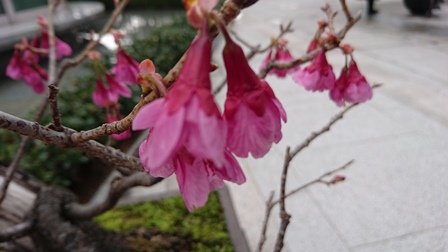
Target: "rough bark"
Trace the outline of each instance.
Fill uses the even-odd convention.
[[[125,239],[118,234],[105,230],[92,221],[84,221],[70,220],[64,216],[64,206],[75,201],[76,197],[70,192],[62,188],[48,187],[43,187],[38,194],[34,207],[30,216],[34,222],[33,231],[31,235],[37,251],[43,251],[47,252],[56,251],[129,251],[124,241]]]

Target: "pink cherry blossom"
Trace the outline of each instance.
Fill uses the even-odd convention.
[[[22,78],[24,79],[25,83],[32,87],[33,91],[38,94],[45,92],[46,86],[42,80],[47,80],[47,74],[45,70],[38,65],[33,63],[31,65],[23,60],[23,53],[18,49],[16,49],[7,67],[6,71],[6,75],[13,79],[18,80]]]
[[[15,49],[13,56],[10,61],[7,67],[6,71],[6,75],[15,80],[18,80],[22,78],[21,65],[23,64],[21,58],[21,54],[20,50]]]
[[[105,71],[105,76],[107,81],[109,85],[109,91],[115,95],[114,98],[115,96],[119,97],[120,95],[124,97],[129,98],[132,96],[132,92],[126,84],[118,82],[110,73],[106,72]]]
[[[204,206],[208,198],[208,194],[215,189],[225,186],[223,180],[225,180],[239,184],[245,183],[246,179],[244,173],[236,160],[231,153],[227,150],[224,151],[225,160],[223,165],[221,168],[217,168],[213,163],[199,158],[188,152],[186,148],[182,147],[172,159],[167,164],[156,169],[150,169],[149,172],[153,177],[168,177],[175,173],[181,194],[189,211],[193,211],[194,209]],[[145,141],[140,147],[140,153],[145,153],[147,146]]]
[[[275,42],[273,47],[269,52],[267,56],[263,61],[261,67],[260,65],[260,70],[264,69],[268,63],[269,61],[274,60],[281,63],[292,61],[294,59],[290,52],[287,48],[286,46],[287,42],[286,40],[282,40],[282,41]],[[299,70],[299,66],[295,66],[295,67],[287,69],[272,69],[269,73],[269,74],[273,74],[279,76],[277,77],[283,78],[287,76],[287,75],[295,72]]]
[[[322,48],[318,53],[309,66],[305,68],[300,70],[293,75],[293,79],[295,82],[309,91],[320,91],[329,90],[333,88],[336,80],[332,67],[328,62],[325,55],[325,50]]]
[[[41,39],[40,48],[48,50],[50,48],[49,43],[49,35],[47,30],[47,26],[48,24],[44,17],[39,15],[38,18],[38,23],[41,27]],[[62,57],[71,55],[72,54],[72,50],[70,46],[66,43],[59,39],[59,38],[55,37],[56,57],[58,59],[62,58]],[[44,55],[48,57],[48,54]]]
[[[349,69],[345,68],[341,71],[341,75],[336,83],[335,88],[331,90],[330,95],[331,99],[339,106],[343,106],[344,102],[357,103],[364,102],[371,99],[373,95],[372,89],[370,85],[365,78],[359,71],[356,62],[352,60],[348,68]]]
[[[46,89],[46,85],[43,83],[41,73],[35,69],[27,64],[22,64],[21,67],[21,73],[25,82],[26,83],[30,86],[31,86],[34,92],[38,94],[44,93]]]
[[[136,83],[136,75],[138,74],[139,70],[139,65],[137,61],[136,61],[129,55],[120,47],[119,46],[117,53],[117,61],[116,66],[111,69],[111,71],[115,76],[118,81],[124,83],[132,84],[132,85]]]
[[[100,76],[96,80],[96,88],[93,93],[92,96],[93,101],[97,106],[102,107],[107,107],[117,102],[119,97],[118,94],[110,92],[110,91],[104,84]]]
[[[281,126],[281,120],[286,121],[286,114],[281,104],[276,97],[274,93],[267,83],[259,78],[250,67],[241,48],[232,41],[225,29],[223,29],[223,33],[226,40],[226,45],[223,51],[223,55],[227,73],[228,90],[226,99],[224,116],[228,124],[227,147],[236,155],[240,157],[247,157],[249,152],[256,158],[264,156],[270,149],[273,143],[277,143],[282,139]]]
[[[144,165],[148,170],[155,169],[167,164],[183,146],[195,157],[213,162],[216,166],[221,167],[224,162],[224,151],[227,128],[211,93],[211,85],[209,73],[211,56],[211,42],[208,37],[207,27],[205,25],[198,38],[193,42],[189,49],[182,69],[171,90],[167,93],[166,97],[153,102],[141,109],[134,118],[133,125],[133,130],[151,128],[151,136],[147,141],[145,150],[140,157]],[[146,162],[143,160],[151,160]]]

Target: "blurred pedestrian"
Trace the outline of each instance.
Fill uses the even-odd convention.
[[[375,0],[368,0],[367,11],[368,15],[371,16],[369,15],[374,15],[378,13],[378,9],[377,11],[374,7],[374,4]]]

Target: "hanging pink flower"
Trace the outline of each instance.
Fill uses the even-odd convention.
[[[10,61],[7,67],[6,71],[6,75],[15,80],[18,80],[22,78],[21,65],[24,63],[22,63],[20,50],[16,49],[14,52],[13,56]]]
[[[47,80],[48,77],[46,71],[37,64],[33,64],[31,65],[23,60],[23,53],[18,49],[16,49],[7,67],[6,71],[6,75],[15,80],[24,79],[25,83],[32,87],[33,91],[38,94],[45,92],[46,86],[42,80]]]
[[[226,44],[223,51],[223,55],[227,73],[228,90],[226,99],[224,116],[228,124],[227,147],[236,155],[240,157],[247,157],[249,152],[256,158],[264,156],[270,149],[273,143],[277,143],[282,139],[281,126],[281,120],[286,121],[286,114],[281,104],[276,97],[274,93],[267,83],[259,78],[250,67],[241,48],[232,41],[225,29],[223,29],[223,33],[226,40]]]
[[[332,67],[328,62],[325,55],[325,50],[322,48],[318,53],[309,66],[305,68],[300,70],[293,75],[293,79],[295,82],[309,91],[320,91],[329,90],[333,88],[336,80]]]
[[[128,55],[120,46],[117,51],[117,62],[115,66],[111,70],[111,71],[119,82],[130,84],[132,85],[136,84],[136,75],[138,74],[139,70],[139,65],[137,61],[136,61],[129,55]]]
[[[44,49],[49,50],[50,46],[49,45],[49,35],[47,30],[47,26],[48,24],[44,17],[39,15],[38,18],[38,23],[41,27],[41,39],[40,48]],[[72,50],[70,46],[66,43],[59,39],[59,38],[55,37],[56,57],[58,59],[62,58],[62,57],[71,55],[72,54]],[[49,54],[45,54],[46,57]]]
[[[347,85],[347,80],[348,70],[346,66],[341,70],[341,71],[340,75],[335,84],[334,88],[330,90],[330,97],[337,105],[338,106],[342,106],[344,105],[345,97],[345,93]]]
[[[189,152],[186,148],[182,147],[170,161],[165,165],[148,171],[153,177],[168,177],[175,173],[181,194],[183,197],[185,204],[189,211],[193,211],[194,209],[204,206],[208,198],[208,194],[216,188],[220,188],[224,186],[223,179],[240,185],[246,181],[244,173],[236,160],[230,152],[226,150],[224,152],[225,161],[222,167],[218,168],[211,162],[198,158]],[[147,146],[145,140],[140,147],[140,153],[145,153]],[[142,160],[143,163],[152,161],[143,159]]]
[[[261,67],[260,65],[260,70],[264,69],[268,63],[269,61],[274,60],[281,63],[289,62],[293,60],[294,59],[287,47],[286,48],[287,40],[282,39],[284,40],[279,41],[275,41],[274,44],[273,48],[271,48],[267,56],[263,61]],[[278,77],[282,78],[286,77],[286,75],[293,73],[299,70],[301,68],[298,66],[297,66],[287,69],[272,69],[269,73],[269,74],[273,74],[278,76]]]
[[[144,152],[140,151],[140,159],[145,160],[150,160],[150,162],[142,162],[147,170],[156,169],[168,163],[176,154],[183,145],[191,154],[200,159],[207,159],[220,168],[224,162],[224,151],[226,135],[226,127],[211,93],[211,84],[209,74],[211,55],[211,42],[208,37],[207,27],[205,25],[198,38],[193,42],[188,51],[184,65],[171,90],[167,93],[166,98],[162,98],[151,103],[140,110],[133,121],[133,129],[139,129],[152,128],[150,137],[145,145]]]
[[[112,93],[104,84],[101,78],[102,77],[97,77],[96,82],[96,88],[93,93],[92,95],[92,99],[95,105],[99,106],[100,107],[107,107],[117,102],[118,102],[119,96],[117,93]]]
[[[105,73],[106,79],[109,85],[109,91],[118,97],[120,96],[120,95],[124,97],[129,98],[132,96],[132,92],[126,84],[118,82],[110,73],[106,72]]]
[[[370,85],[365,78],[359,71],[356,62],[352,60],[348,68],[346,67],[341,71],[341,75],[336,83],[335,87],[330,92],[330,98],[339,106],[343,106],[344,102],[357,103],[364,102],[371,99],[373,95],[372,89]]]

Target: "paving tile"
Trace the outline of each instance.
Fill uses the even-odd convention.
[[[361,144],[341,145],[337,147],[320,150],[311,150],[303,153],[294,162],[293,167],[300,166],[300,169],[294,169],[290,172],[300,181],[307,181],[309,177],[314,177],[353,158],[357,161],[353,166],[343,173],[347,176],[347,181],[337,186],[331,187],[322,187],[317,186],[310,188],[310,192],[337,228],[344,236],[351,246],[384,239],[437,226],[448,223],[448,214],[440,210],[448,208],[448,197],[445,193],[448,187],[444,180],[448,173],[446,166],[448,162],[448,157],[439,154],[438,150],[448,148],[448,143],[435,142],[430,139],[411,135],[393,138],[380,142],[368,142]]]
[[[394,238],[389,239],[368,244],[364,244],[356,247],[353,250],[357,252],[370,252],[383,251],[406,252],[417,252],[424,251],[439,252],[443,252],[448,250],[448,227],[446,226],[436,228],[420,232],[412,233],[401,236]]]

